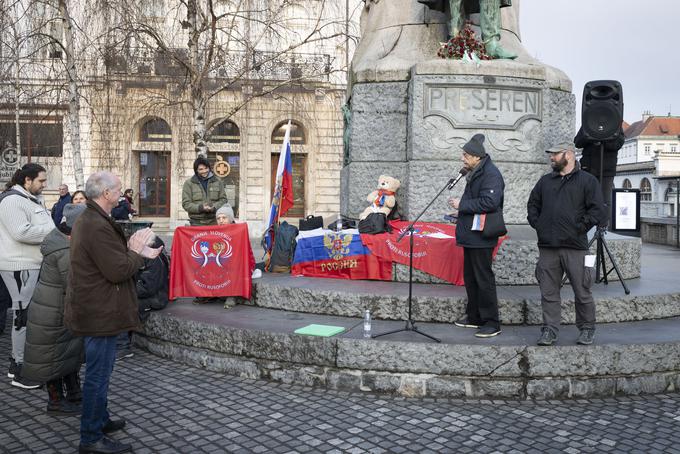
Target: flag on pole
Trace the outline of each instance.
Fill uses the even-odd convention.
[[[273,227],[278,224],[280,217],[285,215],[288,210],[293,206],[294,202],[292,179],[292,167],[290,137],[291,121],[289,120],[286,130],[284,140],[281,147],[274,186],[274,190],[267,227],[264,238],[265,252],[269,258],[274,240],[274,231]]]

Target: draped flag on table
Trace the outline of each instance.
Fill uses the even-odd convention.
[[[288,210],[293,206],[294,200],[292,178],[292,167],[290,137],[291,121],[289,120],[286,130],[279,157],[276,175],[276,179],[274,183],[274,190],[268,222],[264,237],[264,244],[267,257],[271,255],[272,246],[275,240],[274,237],[273,226],[278,224],[279,218],[285,215]]]
[[[455,234],[456,226],[452,224],[446,224],[423,222],[417,222],[414,227],[413,238],[414,243],[413,252],[413,267],[456,285],[464,285],[463,267],[464,253],[463,248],[457,245],[455,241]],[[392,232],[373,235],[361,234],[362,240],[373,254],[405,265],[409,265],[409,234],[405,235],[400,242],[396,241],[400,235],[409,225],[409,221],[389,221],[393,228]],[[507,237],[499,238],[498,246]],[[498,245],[493,252],[494,258],[497,251]]]
[[[252,273],[255,267],[255,262],[248,234],[247,223],[226,225],[179,227],[175,230],[172,245],[169,298],[186,297],[212,297],[241,296],[250,300],[252,285]]]
[[[336,232],[320,228],[313,230],[300,232],[297,238],[297,244],[290,274],[301,276],[355,279],[392,280],[392,265],[390,260],[383,259],[372,254],[370,250],[362,244],[360,235],[357,229],[349,229]]]

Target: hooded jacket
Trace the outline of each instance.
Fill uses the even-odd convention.
[[[201,225],[212,225],[216,224],[216,211],[228,202],[223,182],[211,172],[207,180],[207,191],[201,183],[200,177],[196,174],[186,181],[183,186],[182,197],[182,207],[189,214],[189,218],[195,223]],[[203,205],[210,205],[214,207],[215,211],[210,212],[206,212],[201,209]]]
[[[28,316],[24,362],[21,374],[34,381],[45,382],[62,377],[80,369],[83,355],[83,341],[81,337],[76,337],[64,326],[64,302],[70,265],[70,242],[68,237],[55,228],[47,235],[40,248],[41,252],[44,257],[38,282],[28,309]]]
[[[537,182],[530,195],[527,206],[529,224],[536,230],[538,238],[538,246],[550,248],[567,248],[584,250],[588,248],[587,232],[595,225],[606,219],[603,197],[599,183],[594,176],[580,169],[578,163],[572,172],[563,176],[557,171],[546,174]]]

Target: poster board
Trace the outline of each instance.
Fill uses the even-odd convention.
[[[640,189],[629,189],[617,188],[613,190],[611,219],[612,221],[612,231],[627,232],[640,232]]]

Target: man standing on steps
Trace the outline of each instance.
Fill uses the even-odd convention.
[[[0,196],[0,262],[0,274],[12,300],[13,322],[11,328],[12,352],[8,374],[13,386],[28,389],[40,388],[40,384],[21,377],[21,366],[23,365],[28,308],[38,279],[42,258],[40,247],[43,240],[55,227],[49,213],[43,203],[41,194],[46,185],[47,178],[45,168],[35,163],[29,163],[16,171],[11,181],[7,184],[6,189]]]
[[[458,222],[456,226],[456,243],[464,248],[464,279],[467,296],[466,316],[455,322],[455,326],[478,329],[475,337],[486,338],[493,337],[501,333],[495,279],[492,267],[493,251],[498,242],[498,237],[488,238],[483,236],[482,231],[478,229],[474,222],[481,214],[496,212],[503,207],[504,181],[500,172],[484,149],[485,135],[475,134],[463,147],[462,159],[467,173],[466,178],[467,182],[462,198],[449,198],[449,205],[458,211]]]
[[[71,264],[65,301],[64,322],[73,334],[84,338],[86,368],[82,391],[82,408],[79,453],[119,453],[131,451],[131,446],[109,438],[105,435],[125,427],[125,421],[110,418],[108,407],[108,388],[115,361],[117,334],[141,329],[134,276],[144,263],[144,258],[156,258],[163,248],[152,249],[147,246],[149,239],[154,233],[149,229],[138,230],[126,241],[122,228],[111,218],[111,211],[117,205],[121,187],[120,178],[108,172],[97,172],[89,177],[86,184],[87,208],[74,224],[71,237]]]
[[[574,144],[563,143],[547,150],[553,171],[540,178],[531,192],[527,206],[529,224],[537,231],[539,252],[536,275],[541,293],[543,325],[537,345],[546,346],[554,344],[558,337],[561,315],[561,301],[560,290],[565,272],[575,294],[576,324],[580,332],[577,343],[583,345],[592,344],[595,331],[595,306],[591,290],[595,261],[587,262],[588,246],[587,232],[594,226],[606,219],[603,197],[597,178],[581,169],[575,158]]]

